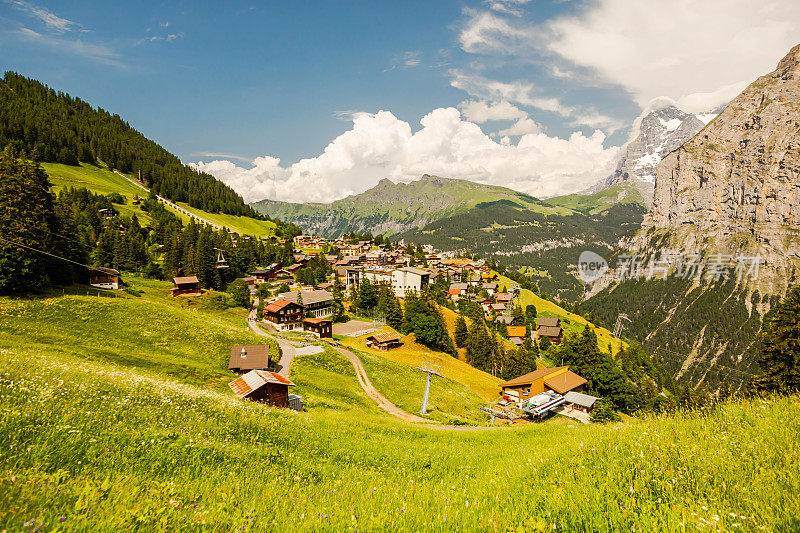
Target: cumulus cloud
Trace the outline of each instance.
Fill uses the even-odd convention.
[[[604,147],[605,134],[598,130],[588,137],[576,131],[567,139],[550,137],[541,132],[523,134],[515,145],[505,138],[498,143],[485,134],[477,124],[464,120],[457,108],[437,108],[421,119],[421,128],[413,134],[410,124],[397,118],[389,111],[354,116],[353,127],[333,140],[319,156],[301,160],[285,167],[278,158],[267,156],[256,158],[249,169],[228,161],[220,160],[192,164],[196,169],[210,173],[232,187],[249,202],[265,198],[294,202],[327,202],[364,191],[384,178],[400,181],[411,181],[426,173],[505,186],[541,197],[570,193],[584,189],[610,173],[618,149]]]
[[[800,2],[779,0],[681,0],[676,3],[659,0],[601,0],[585,4],[585,8],[573,15],[556,19],[547,24],[549,51],[577,65],[593,69],[599,76],[628,90],[640,106],[644,106],[655,97],[666,94],[676,100],[683,109],[693,112],[703,111],[727,102],[758,76],[770,71],[797,41],[800,28]],[[506,39],[518,39],[513,31]],[[497,36],[493,42],[505,42]]]
[[[492,102],[488,102],[484,100],[466,100],[457,105],[466,119],[477,124],[482,124],[489,121],[512,120],[517,120],[527,118],[528,114],[514,105],[506,101]]]
[[[498,135],[503,136],[513,136],[531,134],[540,133],[542,130],[541,126],[531,118],[526,117],[520,119],[509,127],[498,132]]]

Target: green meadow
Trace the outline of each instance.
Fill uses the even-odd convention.
[[[167,284],[131,278],[132,291],[117,297],[55,294],[26,299],[0,299],[0,531],[365,531],[797,531],[800,526],[800,442],[800,399],[796,397],[731,401],[706,412],[626,420],[625,424],[585,426],[561,418],[514,428],[445,430],[415,426],[395,419],[377,407],[360,388],[351,364],[334,350],[294,359],[291,376],[307,410],[299,413],[236,400],[227,387],[231,375],[225,365],[231,344],[265,341],[245,330],[243,309],[214,310],[204,297],[189,300],[168,298]],[[374,385],[392,401],[414,413],[421,395],[418,371],[374,354],[359,354]],[[444,419],[469,418],[475,404],[464,384],[434,379],[433,387],[457,396],[450,404],[432,393],[431,403]]]
[[[126,198],[126,204],[114,206],[124,216],[131,216],[134,212],[143,223],[151,218],[130,203],[134,195],[147,196],[147,192],[130,182],[118,174],[104,167],[83,163],[79,167],[53,163],[41,163],[50,178],[54,191],[72,187],[77,188],[84,187],[97,194],[119,193]],[[257,237],[273,235],[276,226],[274,222],[220,213],[211,213],[192,207],[185,203],[176,203],[183,208],[205,219],[237,232],[241,235],[252,235]],[[185,222],[189,222],[189,217],[167,206],[166,207]]]

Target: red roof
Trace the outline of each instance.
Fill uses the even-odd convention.
[[[279,311],[287,306],[292,304],[299,305],[295,303],[288,300],[282,299],[278,299],[268,305],[265,309],[266,312],[275,312]]]
[[[260,370],[252,370],[228,384],[232,390],[239,398],[243,398],[268,383],[280,384],[290,386],[296,385],[285,377],[277,373]]]

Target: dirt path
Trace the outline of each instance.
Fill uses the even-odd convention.
[[[361,361],[353,352],[341,347],[334,347],[337,351],[348,359],[354,367],[359,384],[369,397],[388,413],[402,420],[424,427],[434,429],[458,431],[476,431],[502,429],[508,429],[501,426],[484,427],[440,425],[432,425],[430,420],[421,417],[402,410],[391,402],[374,387],[368,377]],[[292,360],[296,354],[294,346],[286,340],[263,331],[258,326],[256,322],[256,309],[259,303],[256,298],[247,320],[248,325],[252,331],[258,335],[273,339],[280,345],[282,354],[279,364],[279,373],[288,378]]]
[[[354,367],[359,383],[368,396],[374,400],[379,406],[390,414],[408,422],[421,423],[427,424],[429,421],[423,418],[409,413],[397,407],[374,388],[368,377],[361,361],[354,353],[349,350],[339,347],[334,348],[349,360]]]

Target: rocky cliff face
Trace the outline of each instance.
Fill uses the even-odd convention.
[[[699,262],[705,264],[704,276],[682,276],[679,261],[663,277],[631,279],[621,282],[609,273],[595,283],[585,308],[594,310],[607,320],[613,320],[618,312],[630,316],[629,331],[678,378],[713,389],[724,383],[738,386],[760,371],[755,361],[758,333],[768,312],[800,274],[800,44],[779,63],[776,70],[757,79],[700,132],[664,158],[656,169],[653,204],[635,238],[622,241],[620,248],[649,259],[674,250],[673,257],[699,256]],[[711,263],[738,256],[760,257],[759,268],[740,277],[732,270],[720,277],[709,276]]]
[[[623,146],[617,168],[613,174],[598,184],[593,190],[598,191],[614,185],[634,185],[649,204],[653,196],[654,184],[657,166],[665,156],[679,147],[690,139],[718,114],[719,110],[701,114],[693,114],[682,111],[669,100],[664,99],[653,103],[634,123],[631,140]]]
[[[656,171],[655,190],[652,207],[643,224],[643,230],[634,246],[640,249],[646,247],[654,232],[670,232],[669,245],[695,253],[744,250],[761,253],[766,267],[783,280],[798,266],[800,258],[800,44],[778,63],[776,70],[756,80],[701,132],[662,160]]]

